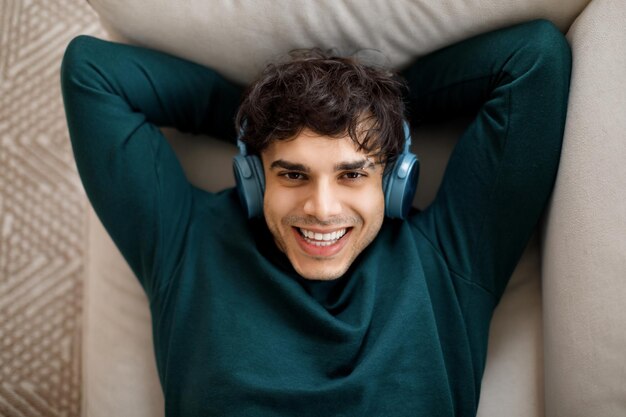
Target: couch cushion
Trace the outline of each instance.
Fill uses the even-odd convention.
[[[107,28],[129,42],[165,51],[211,67],[239,82],[250,81],[269,60],[293,48],[318,46],[336,47],[341,51],[351,51],[357,48],[374,48],[384,52],[393,68],[408,64],[412,58],[475,34],[536,18],[548,18],[564,33],[589,0],[522,0],[448,0],[442,1],[416,0],[410,1],[364,0],[275,0],[267,3],[255,0],[221,1],[189,0],[183,2],[154,2],[147,0],[89,0]]]
[[[89,0],[113,39],[159,49],[212,67],[240,83],[250,81],[267,62],[293,48],[314,46],[335,47],[344,52],[366,47],[380,49],[388,59],[388,65],[399,68],[415,57],[475,34],[535,18],[549,18],[564,32],[589,0],[572,0],[568,2],[537,0],[504,0],[495,7],[493,1],[479,0],[414,1],[392,2],[385,0],[315,1],[214,1],[160,2],[157,8],[147,1]],[[104,251],[92,240],[92,269],[89,277],[85,342],[86,356],[84,376],[87,385],[85,408],[90,416],[124,414],[133,409],[133,415],[161,415],[162,396],[150,361],[154,362],[149,334],[149,310],[140,288],[118,251],[108,243]],[[494,316],[479,416],[497,416],[506,408],[509,416],[540,416],[543,410],[541,332],[541,312],[539,274],[539,250],[535,236],[531,241]],[[208,162],[199,159],[200,155],[215,157],[216,144],[201,137],[188,137],[169,130],[167,134],[190,181],[201,188],[214,189],[233,184],[229,158],[236,149],[220,146],[221,169],[207,172]],[[422,138],[413,148],[422,158],[422,173],[416,203],[424,208],[434,197],[449,155],[464,124],[460,124],[419,131],[413,136]],[[108,239],[96,216],[91,215],[92,239]],[[137,393],[133,392],[143,378],[153,378]],[[123,296],[108,295],[108,291],[123,292]],[[119,346],[123,340],[127,347]]]

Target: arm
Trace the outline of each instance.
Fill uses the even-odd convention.
[[[500,298],[549,199],[557,172],[565,123],[571,66],[571,54],[566,40],[553,24],[545,20],[537,20],[479,35],[425,56],[403,72],[411,91],[409,101],[411,119],[440,120],[453,114],[470,114],[476,116],[460,138],[451,156],[435,201],[412,221],[444,255],[453,276],[491,294],[495,304]],[[462,305],[471,305],[471,300],[462,300]],[[470,317],[477,312],[466,311],[466,316]],[[459,298],[464,293],[457,287]]]
[[[158,126],[170,126],[185,132],[210,134],[215,137],[235,141],[233,121],[242,88],[226,80],[208,68],[153,50],[110,42],[83,35],[72,40],[66,49],[61,68],[61,85],[71,142],[78,170],[88,197],[101,221],[149,296],[157,292],[165,283],[160,277],[168,277],[175,267],[173,263],[183,240],[192,204],[191,187],[176,156]]]

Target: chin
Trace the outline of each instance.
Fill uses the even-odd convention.
[[[328,281],[337,279],[343,276],[344,272],[337,273],[330,271],[326,271],[320,272],[316,271],[310,272],[306,271],[297,271],[302,277],[308,280],[312,280]]]
[[[317,265],[305,266],[295,260],[291,260],[292,265],[298,266],[294,268],[299,275],[308,280],[321,280],[326,281],[338,279],[344,275],[349,268],[349,264],[347,265],[328,266]],[[324,263],[329,261],[319,260],[307,260],[307,263],[314,262]]]

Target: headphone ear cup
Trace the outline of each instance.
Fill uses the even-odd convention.
[[[407,217],[409,211],[416,191],[419,174],[419,161],[416,155],[411,153],[407,153],[401,155],[388,172],[383,181],[383,187],[385,198],[385,213],[386,217],[403,219]]]
[[[261,160],[255,155],[246,156],[242,155],[236,155],[233,159],[233,169],[239,197],[249,219],[262,216],[263,212],[263,197],[265,185],[265,180]]]

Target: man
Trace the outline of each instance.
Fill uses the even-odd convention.
[[[349,59],[326,56],[318,51],[269,67],[238,101],[243,89],[206,68],[160,52],[81,36],[70,42],[62,63],[62,88],[73,149],[81,178],[93,207],[149,296],[152,315],[155,353],[168,416],[471,416],[476,414],[491,316],[549,197],[557,170],[567,105],[571,59],[567,42],[550,21],[537,20],[473,37],[420,58],[399,74],[408,84],[408,93],[392,75]],[[403,148],[402,119],[428,121],[463,113],[475,116],[455,147],[435,201],[422,212],[411,211],[405,219],[385,218],[384,174]],[[264,180],[262,217],[249,219],[234,188],[211,194],[188,183],[176,157],[156,126],[173,126],[185,132],[202,133],[233,141],[239,134],[250,152],[260,158]]]

